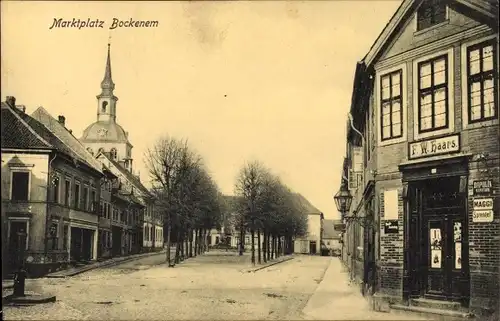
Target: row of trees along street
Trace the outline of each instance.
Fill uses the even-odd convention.
[[[293,253],[293,241],[295,237],[305,235],[307,231],[307,216],[301,204],[287,186],[283,184],[280,178],[273,173],[259,162],[255,161],[244,165],[241,169],[237,178],[235,189],[236,197],[233,221],[238,228],[240,235],[240,241],[245,239],[245,234],[250,232],[251,246],[251,263],[256,264],[255,245],[255,235],[257,235],[257,260],[259,264],[283,255]],[[240,244],[240,256],[244,250],[244,245],[243,241]]]
[[[256,249],[255,238],[257,234],[257,260],[259,264],[286,254],[292,253],[294,237],[304,235],[307,230],[307,216],[289,188],[284,185],[278,176],[258,162],[246,163],[241,169],[237,178],[235,189],[236,195],[231,202],[227,202],[205,167],[202,158],[188,144],[186,140],[164,136],[157,140],[155,144],[145,152],[145,161],[152,183],[151,191],[157,200],[157,207],[163,216],[166,230],[166,260],[171,267],[187,258],[203,253],[208,250],[207,237],[212,228],[221,229],[222,225],[235,227],[240,235],[240,255],[243,255],[246,232],[251,234],[251,263],[256,264]],[[175,244],[175,256],[172,261],[170,250],[172,244]]]
[[[157,200],[157,206],[164,218],[164,224],[167,231],[165,240],[167,244],[166,259],[171,268],[188,257],[196,256],[208,250],[207,235],[212,228],[220,228],[223,212],[226,211],[222,195],[204,165],[202,159],[188,144],[186,140],[163,136],[153,146],[146,151],[145,162],[148,169],[152,184],[151,190]],[[174,242],[176,246],[174,261],[171,259],[170,248]]]

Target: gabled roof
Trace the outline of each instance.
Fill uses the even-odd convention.
[[[311,214],[322,215],[322,212],[312,205],[304,196],[299,193],[293,193],[295,199],[298,204],[303,208],[304,212],[304,214]]]
[[[142,193],[149,197],[152,195],[149,191],[136,176],[131,173],[120,164],[116,161],[111,158],[108,153],[103,152],[96,154],[96,158],[97,158],[102,155],[104,157],[126,178],[130,183]]]
[[[323,222],[323,239],[340,239],[341,231],[337,231],[334,229],[334,225],[339,222],[336,220],[325,219]]]
[[[400,29],[400,28],[417,8],[419,7],[423,0],[404,0],[391,18],[366,55],[363,60],[368,67],[372,66],[390,42],[393,37]],[[467,15],[472,16],[477,19],[481,19],[485,23],[496,29],[498,21],[498,0],[449,0],[449,6],[457,9]]]
[[[75,137],[57,120],[50,115],[43,107],[40,107],[32,113],[31,117],[37,121],[42,124],[61,141],[62,141],[67,148],[75,155],[81,160],[87,164],[92,168],[102,174],[102,164],[93,157],[93,155],[88,152],[80,141]]]
[[[25,122],[11,106],[4,102],[1,102],[1,148],[27,149],[48,150],[54,149],[54,146],[49,143],[49,142],[39,135]]]

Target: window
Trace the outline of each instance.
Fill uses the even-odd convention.
[[[448,63],[447,56],[445,55],[433,59],[418,63],[418,105],[419,133],[427,132],[445,128],[449,126],[448,115]]]
[[[11,195],[11,200],[22,201],[27,201],[29,197],[29,185],[30,173],[25,171],[21,172],[19,171],[17,172],[12,172]]]
[[[49,242],[49,248],[53,250],[57,250],[58,248],[58,234],[59,236],[58,229],[59,225],[58,223],[54,221],[51,225],[49,229],[49,237],[50,235]]]
[[[103,148],[99,148],[98,150],[98,154],[101,153],[105,152],[104,151],[104,149]]]
[[[80,186],[77,182],[75,185],[75,198],[74,207],[77,209],[81,208],[80,207]]]
[[[393,138],[397,138],[402,136],[402,98],[402,70],[397,70],[381,77],[381,126],[382,140],[387,140]]]
[[[496,47],[495,40],[490,40],[472,46],[467,48],[467,80],[468,118],[470,123],[494,119],[498,117],[497,111],[498,99],[495,88],[497,88],[496,80],[495,76],[497,68],[495,59],[496,55]]]
[[[443,22],[446,20],[446,5],[445,0],[427,0],[422,3],[417,12],[417,31],[419,31],[430,27]]]
[[[114,148],[113,147],[110,151],[111,157],[114,161],[117,157],[117,150]]]
[[[82,206],[84,211],[88,210],[88,203],[89,201],[88,196],[89,198],[88,193],[88,187],[84,187],[83,192],[83,202]]]
[[[95,209],[97,201],[96,198],[96,191],[94,190],[91,191],[91,195],[90,202],[91,202],[90,207],[90,211],[95,212],[96,212],[96,207]]]
[[[103,102],[102,103],[102,112],[105,113],[106,113],[108,103],[109,102],[105,101]]]
[[[90,148],[87,148],[87,150],[90,154],[94,155],[92,148],[88,147]]]
[[[67,250],[68,249],[69,231],[69,225],[65,224],[64,226],[63,233],[63,250]]]
[[[71,185],[70,180],[65,180],[65,186],[64,193],[65,197],[64,201],[64,205],[69,206],[70,206],[71,192]]]
[[[59,203],[59,198],[60,184],[60,180],[58,176],[54,176],[53,181],[53,202],[55,203]]]

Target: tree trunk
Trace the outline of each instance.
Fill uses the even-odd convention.
[[[251,262],[254,266],[255,264],[255,242],[254,238],[255,232],[252,227],[251,232],[251,239],[252,237],[251,244]]]
[[[264,229],[263,236],[263,243],[262,241],[263,249],[263,259],[264,263],[267,263],[267,243],[266,245],[267,239],[267,233]]]
[[[267,246],[266,244],[267,250],[267,260],[270,261],[272,259],[271,254],[272,247],[271,244],[271,235],[272,234],[268,233],[267,238]]]
[[[277,244],[278,252],[277,250],[278,256],[278,257],[281,256],[282,252],[280,251],[282,250],[281,247],[282,247],[281,244],[281,236],[278,236],[277,240]]]
[[[244,234],[244,230],[242,226],[240,226],[240,238],[239,251],[239,255],[242,256],[244,251],[244,239],[245,235]]]
[[[193,230],[191,229],[189,229],[189,257],[193,257]]]
[[[198,230],[196,229],[192,232],[194,232],[193,240],[194,244],[193,246],[194,250],[193,252],[193,256],[196,257],[198,253],[197,252],[197,248],[198,240],[197,235],[198,237]]]
[[[172,266],[171,261],[171,250],[170,252],[171,246],[171,224],[168,223],[167,230],[167,244],[166,259],[168,266]]]
[[[260,229],[256,231],[258,232],[257,236],[258,240],[257,243],[258,241],[257,247],[258,245],[258,264],[261,264],[262,263],[261,254],[262,256],[261,249],[261,233]]]

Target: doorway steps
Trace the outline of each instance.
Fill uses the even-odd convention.
[[[412,312],[424,315],[433,315],[438,318],[440,317],[446,317],[446,320],[453,320],[474,319],[474,315],[472,314],[462,307],[460,303],[456,302],[436,300],[424,298],[419,298],[417,299],[411,299],[408,305],[398,304],[394,304],[390,306],[391,309]]]

